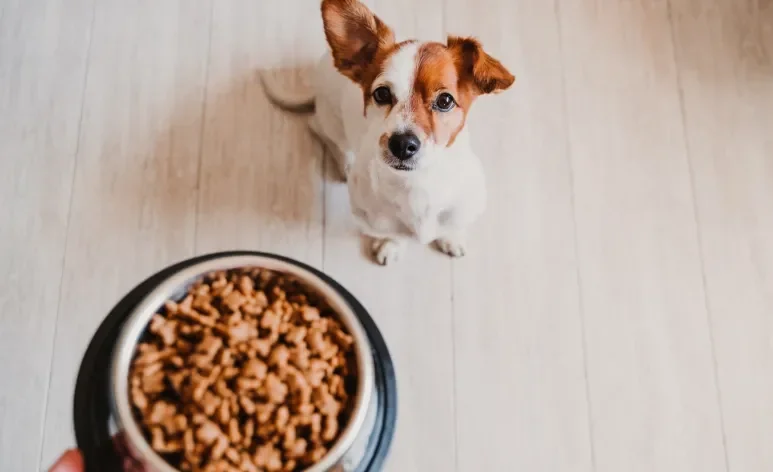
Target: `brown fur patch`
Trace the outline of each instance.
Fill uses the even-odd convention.
[[[362,82],[364,75],[378,53],[394,45],[394,34],[391,29],[370,11],[364,4],[357,0],[323,0],[320,7],[322,15],[325,35],[334,59],[335,67],[344,75],[356,82]]]
[[[433,42],[422,44],[418,50],[414,88],[409,107],[413,122],[439,145],[451,146],[459,132],[463,129],[467,115],[475,98],[481,94],[498,92],[507,88],[514,82],[514,78],[501,63],[484,52],[479,43],[473,39],[465,38],[449,37],[447,45]],[[448,112],[442,112],[434,109],[433,104],[442,91],[451,94],[458,105]]]
[[[419,49],[417,56],[417,67],[415,76],[414,89],[410,107],[413,117],[412,121],[429,137],[441,146],[451,146],[458,132],[464,127],[467,112],[472,101],[472,97],[464,91],[456,65],[454,56],[445,45],[433,42],[423,44]],[[448,112],[442,112],[434,109],[433,105],[439,94],[445,92],[451,94],[458,105]]]
[[[460,81],[464,82],[473,89],[473,93],[478,94],[497,93],[507,89],[514,83],[515,77],[496,59],[487,54],[480,43],[473,38],[465,38],[453,36],[449,36],[447,40],[447,46],[453,55],[460,75]]]

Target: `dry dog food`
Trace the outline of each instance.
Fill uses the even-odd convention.
[[[316,295],[289,277],[259,269],[245,269],[209,274],[190,288],[186,297],[178,303],[170,301],[153,317],[146,334],[139,344],[130,369],[130,394],[135,416],[153,449],[173,466],[183,471],[221,472],[232,471],[259,472],[301,470],[319,461],[336,441],[351,412],[356,385],[352,337],[346,333],[330,308]]]

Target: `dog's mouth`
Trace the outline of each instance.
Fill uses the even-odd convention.
[[[394,156],[389,152],[385,152],[382,157],[385,164],[394,170],[404,172],[411,171],[416,168],[416,163],[413,158],[405,161],[399,159]]]
[[[399,171],[409,171],[413,170],[413,167],[401,163],[399,164],[391,165],[392,168]]]

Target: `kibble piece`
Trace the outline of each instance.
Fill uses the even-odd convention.
[[[278,376],[272,373],[269,373],[265,381],[265,389],[264,394],[270,403],[279,404],[284,403],[288,390],[287,385],[282,382]]]
[[[254,420],[251,418],[244,423],[243,432],[243,445],[245,448],[249,448],[253,442],[253,438],[255,430],[254,425],[255,425]]]
[[[301,313],[304,320],[308,322],[317,320],[321,317],[318,309],[314,307],[309,306],[305,306],[301,309]]]
[[[241,292],[237,291],[233,291],[224,298],[223,303],[230,311],[234,312],[238,311],[241,306],[245,303],[245,298]]]
[[[275,417],[275,425],[278,431],[282,432],[288,424],[290,418],[290,414],[289,410],[286,406],[282,406],[277,409]]]
[[[289,425],[284,432],[283,441],[283,445],[286,450],[290,450],[295,443],[297,438],[297,431],[295,425]]]
[[[264,445],[257,449],[254,460],[258,467],[263,467],[268,471],[278,471],[282,468],[280,452],[271,445]]]
[[[158,335],[165,346],[173,345],[177,338],[177,322],[168,320],[160,314],[156,314],[151,321],[149,328],[150,331]]]
[[[188,424],[188,420],[186,416],[182,414],[176,414],[178,415],[168,417],[161,423],[164,429],[168,435],[176,435],[183,432],[187,429]]]
[[[204,338],[199,345],[199,351],[205,355],[207,360],[211,363],[213,359],[222,346],[223,342],[221,338],[211,335]]]
[[[324,441],[332,441],[336,437],[338,430],[338,422],[336,416],[332,415],[326,415],[324,419],[325,421],[325,427],[322,432],[321,436]]]
[[[301,403],[301,404],[297,406],[296,410],[298,414],[304,417],[306,417],[312,414],[315,410],[315,405],[312,403]]]
[[[243,392],[245,391],[256,390],[260,388],[262,384],[261,380],[253,378],[242,377],[238,378],[236,384],[238,389]]]
[[[219,436],[212,447],[210,454],[210,460],[217,460],[221,458],[225,452],[228,447],[229,443],[227,436]]]
[[[256,354],[263,358],[267,358],[271,352],[272,344],[271,340],[267,339],[251,339],[249,342],[250,349],[254,350]]]
[[[302,344],[306,336],[307,330],[305,326],[299,326],[291,325],[288,329],[285,335],[285,340],[289,343],[293,345],[298,346]]]
[[[257,328],[248,322],[243,321],[228,328],[228,342],[232,345],[244,342],[256,337],[258,333]]]
[[[290,351],[288,347],[284,345],[278,345],[271,353],[269,359],[269,365],[281,369],[285,369],[289,361],[290,355]]]
[[[240,372],[239,369],[233,366],[227,366],[223,371],[222,377],[226,380],[230,380],[238,376]]]
[[[242,375],[245,377],[253,378],[261,380],[265,378],[268,371],[268,367],[265,363],[258,359],[249,359],[244,365],[242,371]]]
[[[239,397],[239,402],[243,410],[246,414],[251,415],[255,412],[256,408],[255,404],[247,395],[243,395]]]
[[[164,381],[165,376],[163,371],[159,370],[153,374],[142,377],[142,387],[143,391],[147,394],[154,394],[163,392],[165,388]]]
[[[166,448],[166,441],[164,436],[163,431],[160,427],[151,428],[152,443],[151,444],[154,449],[159,450]]]
[[[184,449],[187,455],[188,454],[192,453],[195,447],[194,436],[193,429],[187,429],[184,434],[183,439]]]
[[[273,310],[269,309],[264,311],[260,323],[260,327],[272,331],[276,331],[278,328],[281,320],[279,315]]]
[[[131,389],[131,398],[133,405],[141,411],[146,411],[148,407],[149,403],[147,397],[142,390],[138,387]]]
[[[234,392],[230,390],[228,386],[225,381],[221,379],[214,383],[214,391],[220,396],[224,398],[229,398],[233,396]]]
[[[310,416],[310,424],[311,436],[315,441],[319,441],[319,439],[322,429],[322,415],[318,413],[315,413]]]
[[[227,283],[222,289],[219,294],[219,295],[222,299],[226,299],[232,292],[234,289],[234,287],[232,283]]]
[[[327,449],[322,446],[317,446],[308,456],[308,461],[311,463],[318,463],[327,452]]]
[[[231,414],[229,402],[224,400],[222,401],[218,410],[218,419],[221,425],[227,425],[231,418]]]
[[[286,453],[288,457],[293,458],[299,458],[303,456],[306,452],[307,446],[307,442],[304,438],[299,438],[292,443],[286,446]]]
[[[326,374],[324,370],[311,370],[307,372],[306,378],[308,382],[311,387],[320,387],[324,378]]]
[[[231,442],[235,444],[240,442],[242,438],[241,433],[239,430],[239,423],[237,418],[231,418],[228,424],[228,432],[229,430],[228,438]]]
[[[222,432],[216,424],[210,421],[207,421],[199,427],[196,433],[196,439],[200,442],[206,445],[212,444],[218,437],[222,436]]]
[[[287,472],[291,472],[296,470],[297,465],[297,461],[293,459],[289,459],[291,460],[286,461],[283,469],[282,470]]]

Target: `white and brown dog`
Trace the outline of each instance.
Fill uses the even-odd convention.
[[[498,61],[487,54],[475,39],[449,36],[447,43],[408,41],[396,42],[392,30],[358,0],[323,0],[321,6],[324,29],[330,51],[321,58],[314,72],[312,95],[292,96],[279,92],[263,77],[264,88],[272,101],[287,109],[315,109],[308,125],[336,159],[343,177],[347,180],[352,211],[363,233],[373,238],[373,255],[381,265],[397,260],[407,240],[415,239],[424,244],[435,243],[440,251],[455,257],[464,255],[466,232],[486,206],[486,187],[482,166],[471,148],[464,121],[476,96],[505,90],[513,84],[514,76]]]

